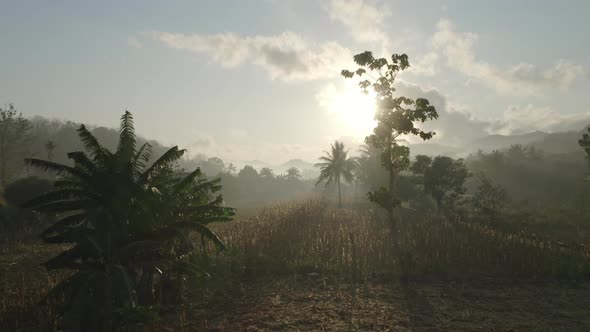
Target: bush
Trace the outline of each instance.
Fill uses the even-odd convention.
[[[32,177],[28,177],[17,180],[11,183],[5,188],[4,197],[8,204],[14,206],[20,206],[24,203],[42,194],[53,190],[52,181],[33,176]]]

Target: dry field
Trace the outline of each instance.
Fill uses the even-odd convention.
[[[253,217],[213,226],[229,249],[219,254],[210,248],[195,254],[192,260],[209,272],[210,276],[196,275],[187,280],[186,305],[162,309],[162,320],[151,330],[172,331],[456,331],[590,331],[589,246],[541,239],[525,232],[513,233],[500,232],[491,227],[460,220],[418,216],[401,210],[399,228],[395,233],[379,212],[369,209],[334,209],[314,201],[281,204],[265,209]],[[50,287],[66,274],[48,274],[39,264],[64,248],[24,241],[4,250],[0,257],[0,331],[43,331],[55,328],[47,321],[53,312],[50,307],[36,305]]]

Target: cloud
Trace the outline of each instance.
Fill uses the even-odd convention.
[[[248,63],[255,65],[266,71],[270,78],[287,81],[302,80],[313,80],[331,78],[339,76],[341,69],[349,66],[353,55],[348,49],[335,42],[325,42],[315,45],[310,44],[301,36],[292,32],[284,32],[278,35],[264,36],[242,36],[232,33],[222,33],[210,35],[193,34],[189,35],[155,31],[149,34],[155,40],[171,48],[190,51],[194,53],[207,55],[215,62],[226,68],[233,68]]]
[[[416,61],[415,64],[411,64],[409,71],[417,75],[430,76],[434,76],[436,73],[436,64],[439,58],[438,53],[434,52],[427,53]]]
[[[553,110],[549,107],[537,107],[529,104],[524,106],[517,106],[511,105],[505,110],[501,120],[493,124],[493,131],[502,134],[516,134],[529,132],[537,130],[552,132],[556,132],[582,129],[586,124],[590,123],[590,111],[586,112],[571,114],[563,114]]]
[[[341,23],[346,27],[353,38],[359,42],[380,42],[384,44],[388,44],[389,40],[387,35],[384,30],[383,25],[385,18],[389,15],[388,11],[382,8],[378,8],[366,1],[360,0],[331,0],[328,10],[331,19]]]
[[[208,136],[201,136],[203,137],[198,137],[194,138],[192,142],[189,145],[189,152],[190,154],[191,150],[196,150],[194,151],[210,148],[214,143],[214,139]]]
[[[414,41],[405,36],[414,35],[406,29],[402,34],[398,34],[394,40],[386,33],[385,20],[391,16],[391,12],[387,8],[376,6],[375,1],[359,0],[331,0],[327,10],[329,15],[332,20],[340,23],[347,28],[348,32],[356,42],[376,44],[372,46],[376,55],[382,57],[389,57],[392,49],[406,49],[408,45],[413,43]],[[428,52],[416,61],[412,61],[412,65],[409,71],[416,75],[433,76],[436,72],[435,66],[439,57],[436,52]]]
[[[293,143],[284,143],[253,140],[245,131],[238,129],[231,129],[229,132],[230,136],[235,135],[239,137],[231,137],[227,141],[227,135],[221,137],[200,134],[196,135],[187,146],[187,154],[188,158],[195,158],[205,160],[209,157],[218,157],[227,162],[232,162],[237,165],[244,165],[247,160],[260,160],[274,164],[279,164],[291,159],[300,158],[311,160],[315,158],[320,150],[319,146],[310,146]],[[320,144],[325,145],[327,141]]]
[[[142,43],[138,40],[138,38],[134,36],[129,36],[127,40],[127,44],[129,47],[136,48],[141,48],[143,47]]]
[[[475,139],[488,135],[489,123],[475,118],[468,111],[460,111],[455,107],[449,104],[446,97],[435,88],[425,89],[417,85],[410,83],[401,81],[397,90],[399,94],[413,99],[420,98],[424,98],[428,99],[431,105],[435,106],[436,110],[439,115],[438,119],[429,121],[419,125],[421,129],[436,132],[433,142],[454,146],[460,146],[469,141]],[[415,143],[420,141],[413,140]]]
[[[420,127],[425,130],[434,130],[436,134],[433,141],[449,145],[460,146],[472,140],[491,134],[501,134],[506,135],[527,133],[534,131],[559,132],[582,129],[586,124],[590,123],[590,111],[571,114],[564,114],[547,107],[537,107],[532,105],[518,106],[509,106],[502,114],[501,118],[495,121],[484,120],[475,118],[464,106],[459,107],[451,104],[446,97],[436,89],[424,89],[417,85],[405,82],[400,82],[398,90],[399,95],[403,95],[414,99],[420,97],[428,99],[431,104],[435,106],[439,115],[438,119],[421,124]]]
[[[577,77],[584,73],[583,67],[564,60],[560,60],[551,68],[541,68],[529,63],[522,63],[503,69],[497,67],[476,57],[473,47],[479,38],[477,34],[457,32],[450,20],[441,20],[437,25],[437,30],[431,41],[433,49],[442,52],[446,60],[448,66],[472,78],[477,79],[494,88],[500,93],[528,95],[538,93],[539,89],[547,87],[556,87],[562,89],[567,89]]]

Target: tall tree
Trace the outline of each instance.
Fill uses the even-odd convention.
[[[428,156],[424,155],[416,155],[415,160],[410,167],[410,169],[414,174],[423,175],[430,166],[432,162],[432,158]]]
[[[267,167],[265,167],[260,170],[260,175],[263,179],[270,180],[274,179],[275,176],[273,170]]]
[[[393,210],[395,206],[399,205],[399,201],[394,194],[395,176],[402,170],[409,166],[409,149],[399,144],[399,139],[406,135],[414,135],[426,140],[431,139],[435,133],[421,130],[415,124],[438,118],[435,107],[431,105],[427,99],[419,98],[415,100],[402,96],[396,97],[395,79],[398,73],[410,67],[407,54],[393,54],[389,60],[385,58],[375,58],[371,52],[367,51],[354,56],[354,61],[360,67],[354,71],[343,70],[341,74],[346,78],[352,78],[356,76],[360,78],[359,86],[364,93],[368,93],[370,88],[375,94],[377,109],[375,115],[377,125],[372,134],[366,138],[366,143],[377,147],[381,152],[381,159],[383,167],[389,172],[389,184],[388,188],[383,187],[376,191],[369,193],[369,199],[384,207],[389,213],[391,224],[395,224]],[[364,75],[370,79],[362,79]]]
[[[587,129],[588,133],[584,133],[582,137],[578,142],[587,155],[587,157],[589,165],[590,165],[590,126],[588,126]]]
[[[295,167],[292,167],[288,169],[286,173],[286,179],[289,181],[299,181],[303,178],[299,169]]]
[[[353,182],[354,178],[353,173],[356,167],[356,162],[354,158],[348,158],[348,150],[345,150],[344,143],[337,141],[331,145],[331,152],[325,152],[326,155],[319,158],[321,162],[314,165],[320,168],[320,174],[316,183],[316,185],[325,181],[327,186],[332,183],[336,183],[338,190],[338,197],[339,207],[342,207],[341,188],[341,179],[343,179],[347,182]]]
[[[48,140],[45,145],[45,148],[47,152],[47,159],[50,161],[54,160],[53,159],[53,155],[54,151],[57,146],[52,140]]]
[[[476,208],[484,215],[491,218],[495,218],[498,214],[501,211],[508,201],[507,193],[504,188],[499,185],[493,183],[484,173],[480,173],[477,177],[480,183],[478,186],[473,198],[474,207]]]
[[[258,172],[253,166],[249,165],[246,165],[239,171],[238,176],[240,178],[249,179],[254,180],[252,179],[256,179],[260,176]]]
[[[5,187],[9,180],[23,167],[22,162],[28,151],[30,140],[30,133],[31,126],[28,120],[22,117],[22,114],[17,111],[14,105],[10,104],[4,109],[0,108],[0,187]]]
[[[445,156],[437,156],[432,161],[429,167],[426,168],[424,172],[424,189],[427,193],[431,194],[437,203],[439,210],[441,209],[444,196],[449,197],[451,203],[453,203],[457,196],[465,192],[464,184],[469,174],[469,173],[462,159],[453,160],[452,158]]]

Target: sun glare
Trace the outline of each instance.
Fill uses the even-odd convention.
[[[341,91],[331,91],[329,101],[326,108],[331,112],[339,115],[344,125],[348,127],[351,135],[363,137],[371,133],[376,123],[374,119],[375,109],[375,101],[374,94],[370,93],[367,96],[360,91],[357,86],[352,85]]]

